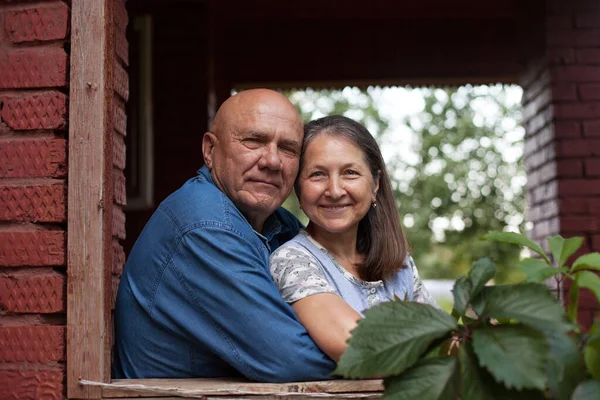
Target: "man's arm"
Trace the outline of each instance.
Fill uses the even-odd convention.
[[[215,222],[185,233],[166,268],[158,285],[151,312],[169,324],[167,328],[184,335],[190,340],[212,349],[215,353],[249,379],[270,382],[279,382],[330,379],[329,374],[335,367],[334,362],[321,352],[300,323],[291,307],[282,300],[269,272],[265,255],[249,241]]]

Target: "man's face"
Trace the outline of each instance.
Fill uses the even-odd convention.
[[[290,193],[299,168],[299,158],[303,135],[301,120],[293,108],[280,106],[276,104],[257,104],[248,109],[242,109],[235,113],[229,113],[226,122],[220,125],[221,132],[215,133],[206,133],[214,140],[212,149],[206,161],[217,185],[246,217],[256,230],[255,221],[259,221],[259,230],[267,217],[280,206]]]

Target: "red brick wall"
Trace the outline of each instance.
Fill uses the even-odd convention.
[[[535,224],[531,236],[536,240],[545,242],[547,236],[559,234],[565,237],[581,236],[585,239],[581,252],[600,251],[600,3],[596,0],[580,0],[570,1],[548,0],[546,4],[546,17],[538,28],[543,30],[545,39],[541,44],[542,48],[530,49],[531,54],[542,54],[529,62],[522,76],[524,115],[526,129],[525,164],[528,176],[527,192],[528,208],[528,219]],[[580,322],[588,327],[598,309],[593,297],[586,293],[581,300]]]
[[[64,398],[66,307],[66,212],[68,57],[65,47],[69,32],[69,8],[67,2],[60,1],[32,2],[0,1],[0,399]]]
[[[125,215],[122,207],[126,204],[126,183],[125,179],[126,153],[125,137],[127,132],[125,127],[127,118],[126,111],[126,103],[129,97],[129,78],[127,70],[129,63],[129,52],[126,31],[129,20],[126,5],[126,0],[116,0],[115,17],[115,69],[114,73],[115,85],[115,97],[113,103],[113,114],[114,118],[113,125],[113,175],[114,199],[112,221],[113,241],[112,246],[113,250],[112,257],[112,306],[113,308],[119,279],[125,262],[125,256],[121,242],[125,237]]]

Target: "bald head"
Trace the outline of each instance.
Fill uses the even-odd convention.
[[[288,99],[280,93],[269,89],[249,89],[241,92],[227,99],[220,107],[217,112],[210,131],[219,137],[222,132],[227,132],[229,127],[238,123],[240,119],[253,118],[262,113],[276,113],[297,123],[302,128],[302,120],[297,111]]]
[[[261,232],[265,219],[280,206],[290,193],[298,171],[299,159],[303,136],[302,118],[286,97],[279,93],[268,89],[254,89],[241,92],[225,101],[217,112],[211,130],[204,135],[202,147],[205,162],[217,187],[235,204],[256,231]]]

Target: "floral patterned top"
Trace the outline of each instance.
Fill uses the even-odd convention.
[[[350,301],[342,295],[327,278],[327,272],[317,258],[303,247],[295,245],[294,241],[285,244],[276,250],[270,257],[270,268],[271,274],[285,302],[291,303],[314,294],[323,293],[334,293],[342,296],[346,301]],[[360,293],[365,293],[367,307],[386,301],[393,301],[393,296],[386,297],[381,289],[385,287],[386,281],[364,281],[353,275],[340,264],[331,253],[310,236],[305,230],[301,230],[299,236],[303,236],[330,260],[340,273],[354,286],[361,288]],[[413,259],[409,256],[405,262],[406,268],[410,268],[412,272],[412,301],[428,304],[440,308],[427,290],[420,279]]]

